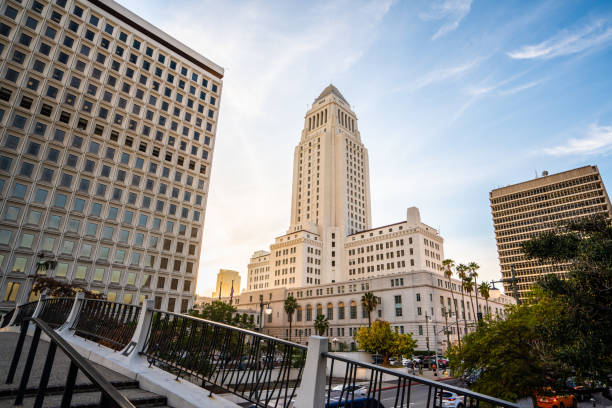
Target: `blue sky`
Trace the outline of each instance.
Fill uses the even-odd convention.
[[[487,1],[480,0],[374,1],[339,0],[300,2],[277,1],[204,1],[120,0],[122,4],[226,69],[208,203],[197,292],[204,294],[212,287],[219,267],[239,270],[245,279],[248,260],[254,250],[267,249],[274,237],[284,234],[289,224],[293,147],[298,143],[307,107],[330,81],[338,87],[357,112],[362,140],[369,150],[373,227],[404,220],[407,206],[419,206],[423,221],[439,229],[445,240],[445,255],[459,262],[478,261],[483,279],[499,278],[499,268],[488,198],[491,189],[533,178],[545,169],[552,173],[590,164],[598,165],[604,180],[612,189],[612,3],[591,1]]]

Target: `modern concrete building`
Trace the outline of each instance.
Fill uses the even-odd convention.
[[[146,297],[154,299],[157,307],[175,311],[187,310],[193,302],[223,75],[223,69],[111,0],[3,1],[0,6],[0,280],[1,309],[28,300],[39,261],[55,267],[39,273],[104,293],[112,300],[137,303]]]
[[[238,271],[224,269],[220,269],[217,275],[216,290],[212,294],[212,298],[225,297],[236,296],[240,294],[240,289],[241,279],[240,275]]]
[[[490,194],[490,201],[502,275],[506,279],[511,278],[511,270],[513,265],[517,281],[519,296],[523,299],[535,281],[541,276],[552,273],[563,276],[567,273],[569,265],[559,264],[542,264],[536,260],[526,259],[520,248],[521,242],[528,240],[545,231],[553,229],[561,223],[595,215],[602,215],[612,218],[612,208],[602,179],[596,166],[586,166],[580,168],[550,175],[546,172],[532,180],[492,190]],[[512,293],[512,284],[504,283],[506,293]]]

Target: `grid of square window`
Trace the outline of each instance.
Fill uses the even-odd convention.
[[[39,256],[58,259],[57,269],[46,273],[104,293],[111,299],[127,302],[139,302],[144,296],[155,299],[156,305],[173,310],[191,305],[200,246],[221,87],[222,72],[214,75],[134,28],[86,2],[71,1],[9,0],[0,5],[0,228],[0,267],[10,278],[0,290],[0,303],[17,301],[26,274],[33,274]]]

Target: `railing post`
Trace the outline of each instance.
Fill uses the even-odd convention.
[[[154,300],[150,299],[145,299],[143,302],[137,325],[131,340],[126,347],[122,350],[121,354],[125,356],[129,356],[130,360],[132,360],[139,357],[139,353],[143,351],[146,340],[150,330],[153,317]]]
[[[32,318],[38,317],[43,308],[44,302],[48,297],[46,293],[47,292],[43,293],[42,293],[38,300],[36,307],[32,315]]]
[[[15,308],[12,316],[10,320],[6,326],[4,327],[9,327],[14,325],[16,319],[19,313],[20,306],[16,303],[15,306]]]
[[[308,342],[308,347],[304,369],[300,386],[297,392],[297,396],[294,408],[319,408],[324,406],[325,396],[326,378],[327,358],[322,354],[328,352],[328,338],[319,336],[310,336]]]
[[[58,329],[58,333],[67,333],[69,329],[77,319],[81,309],[83,303],[86,295],[82,292],[78,292],[75,297],[75,301],[74,302],[71,310],[65,323]]]

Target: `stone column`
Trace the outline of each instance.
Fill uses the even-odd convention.
[[[78,317],[83,304],[84,303],[85,295],[83,292],[78,292],[75,297],[75,301],[74,302],[71,310],[65,323],[59,328],[58,333],[63,334],[69,333],[68,331],[76,321]]]
[[[299,388],[297,392],[297,396],[294,408],[322,408],[325,404],[326,371],[327,365],[327,358],[322,354],[328,352],[328,338],[319,336],[310,336],[308,342],[308,347],[305,365],[302,375],[302,380]]]
[[[139,320],[130,343],[122,350],[121,354],[125,356],[129,356],[129,359],[132,360],[139,357],[139,353],[143,351],[146,339],[152,324],[154,304],[154,299],[145,299],[143,302],[139,317]]]

